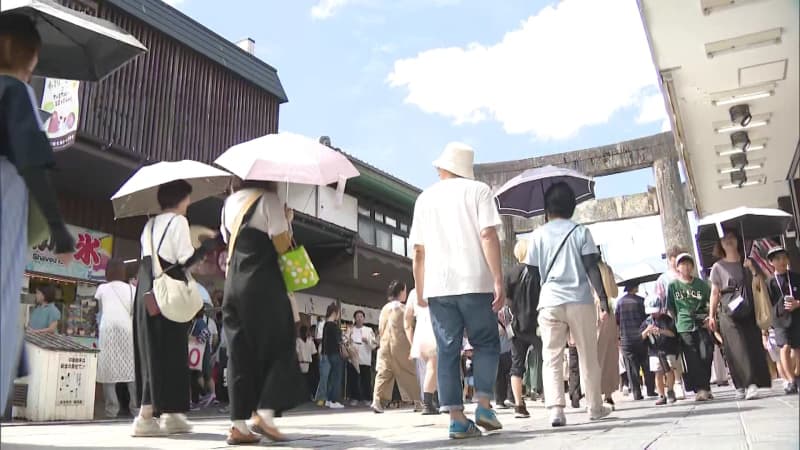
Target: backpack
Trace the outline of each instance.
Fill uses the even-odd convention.
[[[508,290],[507,295],[510,302],[510,308],[512,316],[511,326],[515,337],[520,338],[528,342],[533,342],[536,337],[536,331],[538,324],[538,308],[540,289],[540,276],[538,270],[530,270],[530,266],[524,266],[515,280],[510,280],[508,284]]]

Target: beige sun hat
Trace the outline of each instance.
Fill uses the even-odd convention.
[[[474,179],[474,172],[473,168],[474,156],[474,151],[469,145],[459,142],[450,142],[445,148],[442,154],[433,164],[436,168],[441,169],[467,179]]]

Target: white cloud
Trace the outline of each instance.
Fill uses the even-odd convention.
[[[639,115],[636,120],[636,123],[643,124],[661,121],[662,126],[660,131],[667,131],[671,130],[671,125],[664,105],[664,99],[661,94],[655,94],[644,97],[641,101]]]
[[[520,28],[506,34],[500,42],[492,45],[473,43],[463,47],[439,48],[424,51],[414,57],[397,61],[387,81],[391,86],[407,88],[406,102],[415,105],[425,112],[450,118],[457,124],[482,122],[491,119],[500,122],[508,133],[519,134],[527,133],[543,139],[563,139],[575,135],[582,127],[606,123],[615,112],[627,107],[639,106],[645,89],[649,92],[656,86],[656,75],[636,2],[628,0],[563,0],[556,7],[550,6],[522,22]]]
[[[316,5],[311,8],[311,14],[313,18],[323,20],[332,17],[336,12],[338,10],[356,1],[352,0],[320,0]]]

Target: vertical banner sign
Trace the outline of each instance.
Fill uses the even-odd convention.
[[[44,124],[46,133],[54,150],[62,150],[73,144],[77,133],[79,113],[79,93],[80,81],[47,78],[44,81],[41,109],[51,115]]]

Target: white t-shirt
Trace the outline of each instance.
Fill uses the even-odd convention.
[[[223,237],[226,243],[229,235],[233,230],[234,223],[239,212],[244,206],[247,200],[254,194],[260,193],[261,197],[258,201],[248,224],[249,227],[256,229],[272,237],[288,231],[289,227],[285,213],[284,204],[276,193],[263,191],[255,189],[243,189],[232,194],[225,202],[222,214],[221,229]]]
[[[165,236],[159,252],[160,257],[170,263],[178,263],[183,264],[194,254],[195,250],[192,244],[190,230],[188,220],[183,216],[177,215],[173,213],[162,213],[149,221],[145,227],[140,240],[142,248],[142,257],[151,256],[152,253],[150,241],[151,231],[151,223],[155,223],[153,232],[154,240],[153,247],[158,249],[162,236]]]
[[[120,281],[114,281],[109,283],[105,283],[98,286],[94,296],[101,305],[101,314],[100,329],[105,329],[110,327],[128,329],[132,329],[133,295],[135,291],[133,287],[127,283]]]
[[[351,340],[357,350],[359,359],[359,365],[371,366],[372,362],[372,352],[375,342],[375,338],[374,334],[370,328],[365,325],[360,328],[354,326],[351,330],[350,335]]]
[[[309,369],[309,365],[312,361],[313,355],[318,353],[314,344],[314,340],[309,337],[307,341],[303,341],[299,336],[296,341],[296,349],[301,370],[302,373],[308,373]]]
[[[419,245],[425,247],[425,273],[423,297],[427,299],[444,296],[493,292],[493,277],[483,254],[480,234],[483,229],[499,227],[502,223],[491,190],[486,184],[472,180],[457,178],[440,181],[425,191],[417,198],[409,241],[409,245]]]
[[[569,237],[557,256],[556,252],[566,236],[577,224],[571,220],[555,219],[538,228],[531,234],[527,264],[538,267],[542,280],[542,285],[539,304],[538,308],[552,307],[568,303],[594,303],[594,294],[587,273],[582,261],[582,256],[599,253],[588,227],[578,226]],[[549,273],[545,272],[552,261],[552,267]]]

